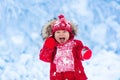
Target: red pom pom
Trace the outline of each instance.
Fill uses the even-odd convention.
[[[63,16],[62,14],[57,17],[60,19],[64,18],[64,14]]]

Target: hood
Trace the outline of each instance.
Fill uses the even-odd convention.
[[[54,22],[58,20],[57,19],[53,19],[49,21],[43,26],[43,27],[41,31],[41,33],[43,40],[49,37],[49,36],[53,36],[52,33],[52,28],[51,27]],[[77,26],[72,23],[74,22],[70,22],[72,30],[73,35],[75,36],[77,33]]]

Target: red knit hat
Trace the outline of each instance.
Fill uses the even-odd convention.
[[[52,27],[52,33],[53,33],[58,30],[66,30],[70,32],[71,33],[72,33],[72,29],[70,23],[65,19],[64,15],[59,15],[58,18],[58,20],[53,23],[51,27]]]

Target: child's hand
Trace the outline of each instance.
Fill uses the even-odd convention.
[[[50,49],[54,49],[52,48],[56,47],[56,42],[54,38],[52,37],[48,37],[45,41],[44,46]]]
[[[86,60],[90,59],[92,55],[92,51],[86,46],[84,46],[82,50],[82,54],[84,60],[85,58]]]

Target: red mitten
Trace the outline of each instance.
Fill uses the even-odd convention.
[[[92,54],[92,51],[90,49],[88,50],[84,53],[83,58],[87,60],[91,58]]]
[[[45,40],[44,47],[46,47],[50,49],[52,49],[56,46],[56,42],[54,38],[52,37],[50,37]]]
[[[92,51],[86,46],[84,46],[82,50],[82,54],[84,60],[85,58],[86,60],[90,59],[92,55]]]

